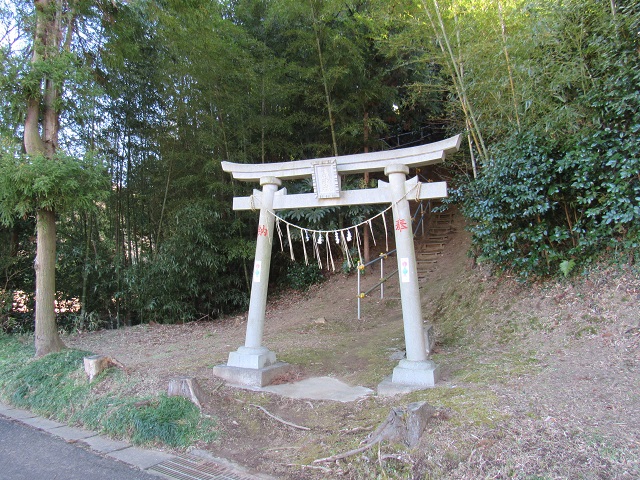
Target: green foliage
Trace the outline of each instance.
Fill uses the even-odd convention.
[[[131,300],[130,308],[137,313],[143,321],[153,320],[158,322],[175,323],[205,318],[212,319],[247,305],[248,295],[245,276],[247,263],[253,256],[255,246],[250,242],[237,239],[244,228],[243,223],[225,218],[209,204],[203,202],[185,206],[176,212],[171,223],[171,233],[156,254],[127,271],[126,284],[127,294]]]
[[[640,63],[637,55],[638,41],[633,25],[639,14],[613,18],[596,9],[583,11],[570,2],[564,11],[566,18],[559,18],[558,35],[566,39],[574,31],[567,18],[581,21],[582,47],[573,53],[590,73],[589,81],[565,83],[564,94],[556,95],[557,109],[555,115],[540,117],[522,133],[514,132],[493,146],[491,160],[484,166],[479,179],[464,188],[464,211],[473,222],[474,245],[479,257],[497,264],[501,269],[512,269],[524,275],[568,273],[575,266],[583,266],[598,259],[605,251],[634,251],[639,247],[640,193],[640,145],[637,140],[640,129]],[[566,108],[574,112],[565,118]]]
[[[88,210],[96,208],[96,204],[108,191],[108,178],[101,161],[89,156],[80,160],[58,152],[52,160],[41,156],[15,156],[7,154],[0,157],[0,221],[6,224],[12,223],[16,216],[23,217],[40,209],[59,211],[78,210]]]
[[[4,395],[7,385],[12,379],[16,372],[16,365],[21,365],[25,364],[32,359],[35,352],[32,342],[24,343],[19,341],[16,337],[8,335],[0,331],[0,394]]]
[[[90,353],[74,350],[68,350],[47,355],[38,359],[33,359],[34,349],[31,343],[25,345],[13,337],[0,333],[0,396],[16,406],[29,409],[41,414],[61,421],[78,422],[88,427],[116,436],[129,439],[136,444],[162,443],[174,447],[186,447],[199,440],[209,442],[218,437],[214,420],[201,415],[200,410],[186,398],[161,396],[143,400],[133,397],[123,397],[116,393],[98,394],[102,383],[110,374],[109,370],[95,378],[92,383],[88,382],[83,367],[83,358]]]
[[[32,218],[24,220],[20,219],[15,221],[11,227],[0,226],[0,278],[4,279],[0,285],[0,332],[22,334],[34,331],[33,313],[27,309],[33,309],[34,295],[30,293],[34,284],[33,256],[35,252],[35,244],[29,240],[34,228]],[[14,294],[20,302],[24,302],[24,305],[17,305],[14,309]]]
[[[84,4],[71,52],[31,66],[21,41],[2,49],[0,91],[7,102],[0,107],[0,216],[7,223],[42,207],[58,212],[58,286],[63,296],[81,298],[85,313],[75,325],[115,325],[148,320],[175,321],[209,318],[246,306],[255,236],[255,214],[232,214],[231,197],[249,194],[252,188],[232,182],[220,167],[220,159],[249,163],[285,161],[331,155],[331,130],[335,130],[338,153],[345,154],[440,139],[446,132],[466,131],[473,117],[488,146],[472,145],[481,178],[469,184],[468,154],[447,161],[446,167],[467,178],[460,187],[465,212],[473,222],[475,249],[482,258],[526,274],[562,274],[562,262],[575,262],[574,272],[606,250],[638,249],[638,144],[639,124],[638,9],[634,2],[607,3],[598,0],[551,2],[536,0],[401,2],[298,2],[293,0],[216,2],[171,0],[163,3],[133,2],[103,5]],[[60,156],[51,162],[19,155],[26,95],[39,96],[34,90],[44,74],[65,87],[61,101],[61,146],[68,152],[94,151],[108,161],[110,183],[101,179],[99,162]],[[282,214],[303,227],[329,231],[358,223],[378,208],[357,207],[299,210]],[[23,265],[31,265],[33,248],[27,226],[20,234],[19,259],[1,251],[7,291],[32,288]],[[19,18],[3,23],[27,39],[32,12],[23,1]],[[286,264],[272,266],[272,279],[286,281]],[[363,188],[355,176],[344,180],[344,188]],[[2,321],[25,320],[6,310]],[[310,185],[286,185],[290,192],[302,191]],[[318,42],[323,55],[324,75],[320,68]],[[451,53],[439,49],[448,40]],[[98,201],[100,208],[84,212]]]
[[[351,262],[347,259],[343,260],[341,270],[344,274],[349,274],[356,271],[359,262],[358,257],[358,252],[357,247],[352,247],[348,252],[352,260]],[[361,273],[363,276],[366,272],[362,269]]]
[[[564,277],[568,277],[569,275],[573,270],[575,266],[575,260],[566,260],[561,262],[559,267],[561,272],[564,276]]]
[[[41,358],[29,361],[17,368],[15,364],[12,372],[6,372],[5,383],[0,385],[4,394],[13,405],[49,415],[61,420],[68,418],[75,408],[82,404],[89,391],[89,387],[83,368],[83,357],[89,353],[75,350],[64,350],[64,351],[47,355]],[[14,345],[12,349],[14,353],[17,347]]]
[[[378,213],[380,206],[364,205],[353,205],[346,207],[331,207],[296,209],[280,211],[279,215],[301,227],[313,230],[334,230],[356,225]],[[342,190],[348,190],[368,188],[373,186],[374,182],[367,186],[360,175],[342,176]],[[313,192],[312,178],[287,183],[287,189],[288,193],[309,193]]]
[[[211,419],[202,416],[200,410],[188,400],[182,397],[169,397],[165,395],[160,396],[142,401],[132,398],[122,398],[115,396],[106,396],[93,403],[83,411],[78,413],[75,418],[81,421],[91,428],[100,428],[110,435],[117,437],[130,439],[134,444],[155,444],[160,443],[173,447],[187,447],[199,440],[210,442],[217,438],[218,433],[215,429],[215,422]]]
[[[34,328],[33,313],[17,313],[12,311],[12,305],[11,301],[13,300],[11,291],[7,291],[0,294],[0,302],[1,306],[0,311],[0,331],[10,334],[28,334],[33,333]]]
[[[520,135],[507,145],[503,145],[490,165],[485,167],[480,178],[465,190],[464,212],[474,222],[471,229],[479,256],[496,264],[505,269],[512,269],[525,275],[536,274],[555,274],[563,261],[573,261],[580,266],[595,260],[607,248],[637,248],[640,213],[640,179],[625,171],[632,165],[640,169],[640,151],[628,154],[617,165],[597,151],[590,150],[581,142],[576,145],[561,145],[531,134]],[[595,131],[590,138],[592,142],[602,135]]]
[[[4,100],[0,106],[0,146],[0,151],[4,153],[5,150],[16,150],[17,138],[16,132],[24,114],[25,106],[22,102],[21,92],[15,88],[19,81],[20,72],[25,67],[25,62],[23,58],[17,58],[10,54],[10,49],[0,48],[0,94]]]
[[[58,234],[57,286],[63,297],[81,299],[84,315],[57,319],[63,327],[84,328],[90,324],[113,326],[147,320],[176,321],[211,318],[246,306],[255,237],[255,215],[233,215],[231,197],[250,193],[250,189],[232,182],[220,168],[220,160],[257,163],[317,157],[332,153],[328,106],[316,43],[320,41],[339,154],[384,148],[383,135],[425,132],[425,115],[442,116],[438,90],[426,95],[407,91],[408,85],[438,68],[424,63],[418,69],[407,55],[400,59],[389,52],[388,33],[397,24],[392,5],[383,0],[347,4],[338,1],[314,2],[315,24],[309,3],[288,0],[223,2],[170,0],[161,4],[153,2],[82,3],[70,51],[31,65],[28,50],[3,49],[0,91],[8,103],[0,108],[0,146],[7,175],[0,179],[0,211],[5,221],[21,217],[39,207],[56,210]],[[61,114],[60,148],[68,152],[98,151],[109,171],[105,198],[96,197],[86,185],[84,160],[61,158],[47,165],[37,159],[18,160],[27,97],[39,99],[38,82],[45,75],[63,88],[57,107]],[[348,209],[319,209],[308,212],[307,225],[329,228],[356,223],[368,216],[367,207],[354,206]],[[27,2],[21,2],[20,15],[5,24],[29,41],[34,12]],[[6,288],[32,290],[13,276]],[[32,253],[31,243],[21,237],[20,250]],[[99,200],[100,208],[88,213],[83,209]],[[401,112],[394,112],[393,104],[401,105]],[[275,271],[274,281],[285,272]]]
[[[301,291],[306,291],[311,286],[324,281],[325,277],[317,264],[313,263],[306,265],[302,263],[290,263],[287,268],[285,276],[285,284],[293,289]]]

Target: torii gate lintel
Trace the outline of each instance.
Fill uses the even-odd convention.
[[[429,341],[423,323],[408,195],[411,190],[418,191],[413,199],[442,198],[447,196],[446,182],[420,183],[417,177],[407,180],[408,168],[443,162],[447,154],[456,152],[460,145],[460,135],[442,141],[418,147],[389,151],[283,163],[250,165],[222,162],[223,170],[231,173],[235,179],[260,182],[263,191],[254,190],[251,197],[234,197],[233,210],[259,209],[260,213],[245,344],[229,354],[228,364],[214,367],[214,374],[232,382],[253,386],[265,386],[289,366],[276,360],[276,355],[262,344],[265,316],[268,280],[275,221],[274,210],[284,209],[363,204],[393,203],[393,213],[406,352],[406,356],[394,369],[391,381],[380,383],[379,393],[383,387],[388,391],[404,387],[411,389],[433,387],[437,381],[438,367],[427,358]],[[389,178],[389,183],[380,181],[377,189],[341,191],[339,174],[381,171]],[[279,190],[283,179],[303,178],[313,176],[315,193],[288,195],[285,188]]]
[[[340,197],[334,198],[318,198],[315,193],[288,195],[286,188],[278,190],[273,202],[273,210],[285,210],[303,208],[326,207],[357,205],[387,204],[392,202],[389,183],[379,180],[378,188],[341,191]],[[447,197],[447,182],[430,182],[422,184],[418,193],[410,198],[412,200],[438,199]],[[260,190],[254,189],[252,195],[248,197],[234,197],[233,202],[233,210],[255,210],[260,209],[262,202],[262,194]],[[419,182],[417,176],[405,181],[405,189],[407,193],[415,189]]]

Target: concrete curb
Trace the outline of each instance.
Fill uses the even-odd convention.
[[[81,443],[96,454],[122,462],[153,475],[168,479],[185,478],[176,475],[174,466],[184,462],[185,455],[175,455],[157,450],[139,448],[123,441],[119,441],[100,436],[97,432],[69,426],[55,421],[40,417],[29,411],[13,407],[0,402],[0,416],[25,424],[71,443]],[[200,457],[203,462],[191,461],[189,478],[193,480],[208,480],[214,478],[220,480],[263,480],[273,478],[268,476],[251,472],[247,469],[224,459],[218,459],[207,452],[195,450],[187,457],[193,458]],[[211,476],[212,468],[216,470],[216,477]],[[199,464],[203,465],[202,471],[198,468]]]

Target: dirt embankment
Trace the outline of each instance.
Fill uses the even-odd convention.
[[[487,276],[481,268],[472,269],[466,254],[469,239],[458,216],[443,251],[420,286],[424,318],[435,326],[437,344],[433,359],[441,367],[442,379],[436,388],[394,398],[371,397],[354,403],[294,400],[270,394],[239,390],[222,385],[211,374],[211,366],[226,362],[228,353],[244,343],[245,318],[240,316],[220,322],[169,326],[151,325],[77,335],[65,339],[67,345],[109,355],[124,363],[130,371],[127,388],[138,393],[165,392],[170,376],[193,375],[212,396],[204,412],[217,418],[222,435],[215,444],[197,446],[280,478],[640,478],[640,277],[630,268],[596,272],[584,279],[524,286],[512,278]],[[403,348],[402,318],[396,282],[388,281],[384,300],[371,295],[363,304],[363,319],[357,320],[355,277],[339,275],[303,294],[292,293],[269,303],[264,342],[281,359],[297,366],[291,379],[323,375],[334,376],[350,384],[374,388],[398,363],[393,357]],[[424,399],[439,410],[417,447],[409,451],[401,446],[385,444],[336,463],[308,466],[315,459],[353,449],[386,417],[391,407]],[[288,421],[311,428],[303,432],[274,420],[252,405],[258,405]],[[371,271],[367,281],[378,275]]]

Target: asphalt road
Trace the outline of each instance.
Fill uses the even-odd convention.
[[[0,480],[159,480],[158,476],[146,473],[114,460],[102,457],[83,448],[77,444],[70,444],[63,440],[28,426],[12,421],[0,416]]]

